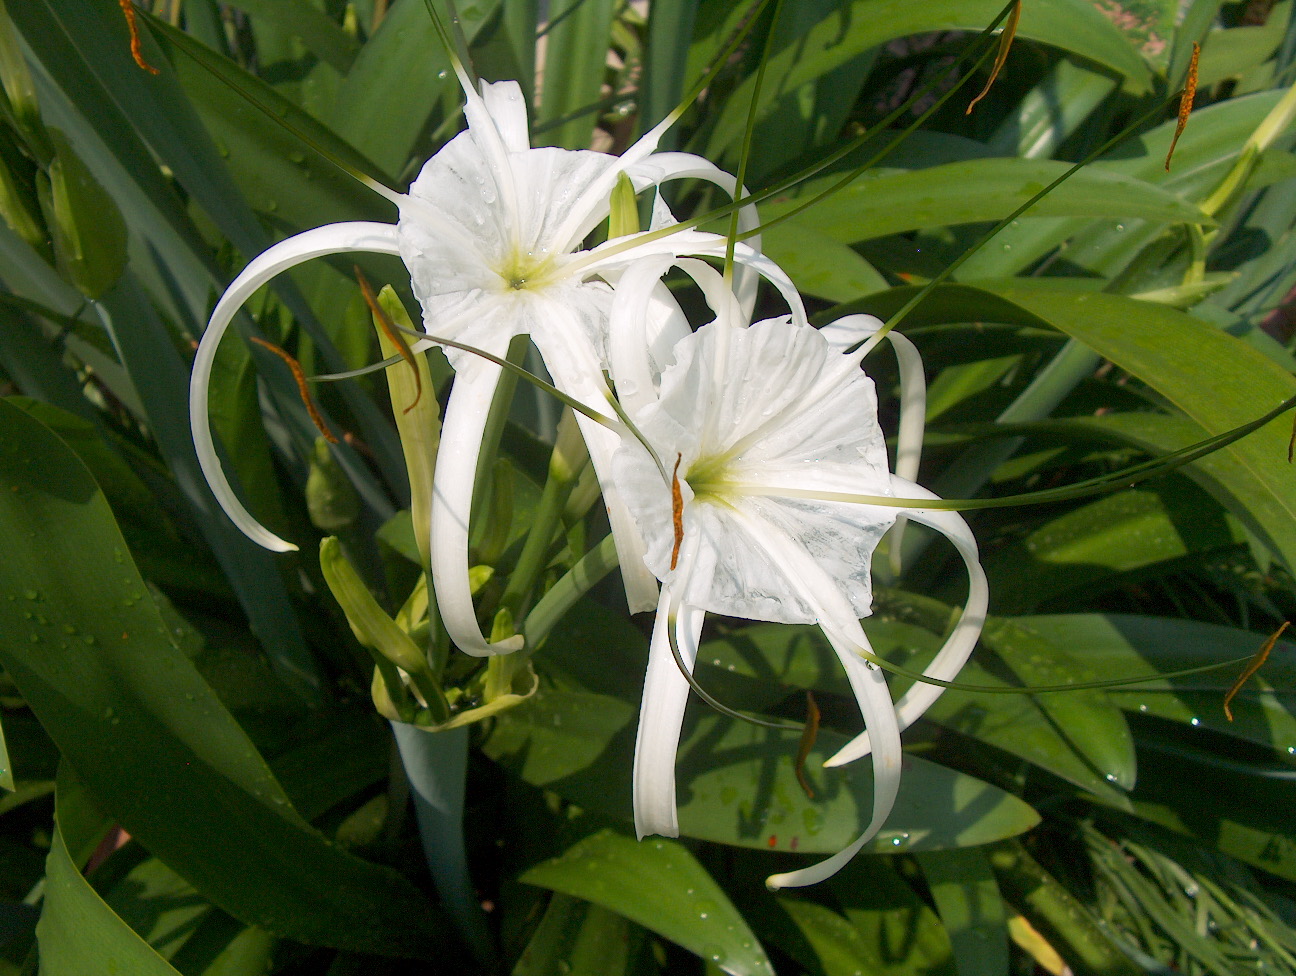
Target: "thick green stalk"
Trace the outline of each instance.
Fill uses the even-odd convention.
[[[547,479],[523,548],[500,602],[501,607],[509,611],[514,619],[520,618],[533,589],[546,563],[546,558],[556,533],[560,528],[566,504],[588,460],[588,455],[573,413],[570,409],[564,411],[557,430],[558,435],[551,456]]]
[[[614,538],[610,534],[583,556],[536,604],[527,615],[522,628],[527,650],[519,653],[527,653],[541,642],[571,608],[590,590],[618,565]]]

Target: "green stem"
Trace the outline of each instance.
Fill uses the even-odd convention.
[[[517,376],[513,371],[505,369],[500,376],[484,428],[481,450],[478,456],[471,509],[473,513],[483,512],[489,500],[494,462],[497,455],[504,428],[508,419],[517,382]],[[506,361],[517,366],[524,360],[529,340],[526,335],[518,335],[511,340],[506,356]]]
[[[568,611],[590,590],[618,565],[615,541],[609,534],[601,542],[588,552],[562,577],[547,591],[526,616],[522,627],[527,653],[537,647]]]
[[[500,606],[509,610],[515,619],[519,618],[535,584],[547,561],[547,556],[568,498],[575,483],[573,479],[559,477],[551,467],[521,553],[500,601]]]

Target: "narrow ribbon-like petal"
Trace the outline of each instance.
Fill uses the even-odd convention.
[[[636,829],[640,838],[650,834],[678,836],[675,766],[682,725],[690,689],[675,660],[669,644],[668,627],[675,626],[677,647],[690,672],[694,666],[704,615],[703,611],[680,602],[678,590],[667,584],[662,589],[651,641],[636,741],[633,772],[633,804]],[[698,560],[698,545],[686,538],[680,553],[679,574],[685,578],[694,572],[705,573],[710,570]]]
[[[629,609],[633,613],[652,610],[658,601],[656,581],[644,562],[644,544],[637,526],[611,477],[612,458],[621,443],[621,436],[583,415],[577,415],[576,419],[586,443],[590,458],[601,487],[617,552]],[[563,392],[592,408],[606,413],[610,394],[604,381],[599,358],[582,329],[567,321],[563,309],[553,306],[549,310],[547,327],[534,331],[532,337],[546,363],[556,386]]]
[[[431,575],[441,619],[452,642],[469,655],[482,656],[517,651],[524,643],[520,635],[492,644],[485,637],[477,623],[468,574],[468,538],[475,473],[489,408],[501,373],[501,366],[473,355],[460,361],[444,418],[435,472],[431,521]],[[487,351],[501,358],[507,352],[508,336]]]
[[[220,341],[237,311],[261,287],[281,272],[313,258],[338,253],[355,252],[398,253],[394,226],[370,221],[332,224],[304,232],[274,245],[247,265],[218,302],[195,355],[190,384],[190,421],[197,457],[217,501],[242,532],[258,544],[273,551],[293,551],[298,547],[278,537],[258,523],[237,498],[221,466],[211,433],[208,401],[211,372]]]
[[[873,756],[874,788],[872,814],[867,828],[849,848],[821,863],[805,869],[771,877],[766,884],[772,888],[814,884],[834,874],[884,825],[898,794],[901,772],[901,737],[884,672],[866,665],[855,649],[872,650],[852,608],[834,581],[796,541],[763,521],[758,521],[735,509],[734,516],[785,575],[790,588],[818,614],[820,626],[840,659],[876,747]]]
[[[910,519],[935,529],[943,534],[955,545],[967,567],[969,579],[969,595],[962,615],[956,627],[925,671],[927,676],[946,681],[954,679],[972,652],[983,628],[988,606],[988,582],[979,561],[976,542],[964,519],[957,512],[929,510],[903,510]],[[902,731],[918,719],[944,691],[941,686],[917,682],[896,703],[897,720]],[[825,763],[829,766],[841,765],[867,755],[873,745],[867,731],[850,742]],[[895,492],[916,497],[938,497],[922,487],[899,478],[892,478]]]

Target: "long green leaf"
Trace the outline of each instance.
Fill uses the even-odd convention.
[[[753,933],[715,880],[681,843],[659,837],[638,841],[612,830],[603,830],[578,842],[560,856],[529,869],[520,878],[523,882],[545,887],[603,906],[677,943],[735,976],[772,976],[773,968]]]
[[[81,798],[60,791],[56,801],[58,821],[54,830],[47,862],[44,897],[37,935],[40,947],[40,970],[43,976],[84,976],[89,973],[128,973],[134,976],[180,976],[177,971],[109,907],[82,874],[69,849],[83,846],[85,838],[65,839],[65,824],[78,820],[78,812],[70,808]]]
[[[13,406],[0,403],[0,525],[6,552],[0,575],[0,660],[73,768],[127,830],[217,904],[239,918],[302,941],[387,954],[428,955],[447,934],[426,900],[403,877],[339,851],[303,821],[247,737],[189,662],[167,638],[167,628],[140,580],[103,498],[85,467],[54,435]]]
[[[872,806],[872,774],[866,760],[838,770],[821,770],[822,761],[845,744],[846,737],[823,729],[804,766],[816,794],[812,800],[800,789],[794,769],[799,737],[791,732],[759,728],[707,713],[685,731],[677,767],[682,835],[749,848],[816,853],[837,852],[855,839],[868,823]],[[528,782],[556,791],[586,809],[629,820],[634,708],[626,702],[605,696],[543,690],[524,705],[502,715],[484,746],[486,753]],[[976,779],[910,754],[896,805],[887,826],[867,850],[895,852],[975,845],[1026,831],[1038,821],[1035,812],[1018,798]]]
[[[846,244],[919,229],[1002,219],[1067,170],[1069,165],[1056,160],[974,159],[912,171],[871,170],[806,213],[818,231]],[[1031,217],[1079,216],[1130,219],[1138,217],[1161,222],[1202,222],[1208,220],[1198,207],[1155,186],[1094,165],[1078,173],[1031,208]],[[795,198],[780,198],[760,208],[763,220],[774,219],[838,180],[837,175],[805,183]]]

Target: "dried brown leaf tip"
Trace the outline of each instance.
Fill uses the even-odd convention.
[[[1005,27],[1000,33],[999,46],[989,78],[980,93],[974,97],[967,107],[965,114],[970,115],[975,107],[989,92],[1005,63],[1018,27],[1022,5],[1021,0],[1017,0],[1009,14]]]
[[[135,63],[142,69],[154,75],[160,74],[159,70],[147,62],[143,55],[137,20],[137,15],[132,0],[118,0],[126,20],[130,37],[130,50]]]
[[[1192,109],[1197,88],[1200,47],[1197,42],[1193,42],[1193,49],[1185,85],[1181,95],[1176,127],[1164,164],[1166,172],[1170,171],[1171,159],[1178,141],[1185,128]]]
[[[285,350],[275,344],[256,336],[250,336],[251,341],[273,353],[287,364],[298,387],[299,394],[312,421],[326,441],[333,444],[338,443],[338,439],[328,427],[310,394],[305,374],[299,362]]]
[[[414,355],[404,337],[378,301],[375,292],[357,265],[354,269],[364,299],[380,329],[386,337],[397,349],[401,357],[409,366],[414,376],[416,389],[416,395],[413,401],[402,410],[406,415],[420,402],[423,390],[421,374],[417,367]]]
[[[1237,680],[1225,695],[1223,709],[1227,719],[1232,722],[1234,718],[1231,708],[1231,702],[1249,679],[1259,671],[1266,661],[1277,641],[1290,624],[1285,620],[1277,630],[1267,638],[1255,656],[1250,660]]]

